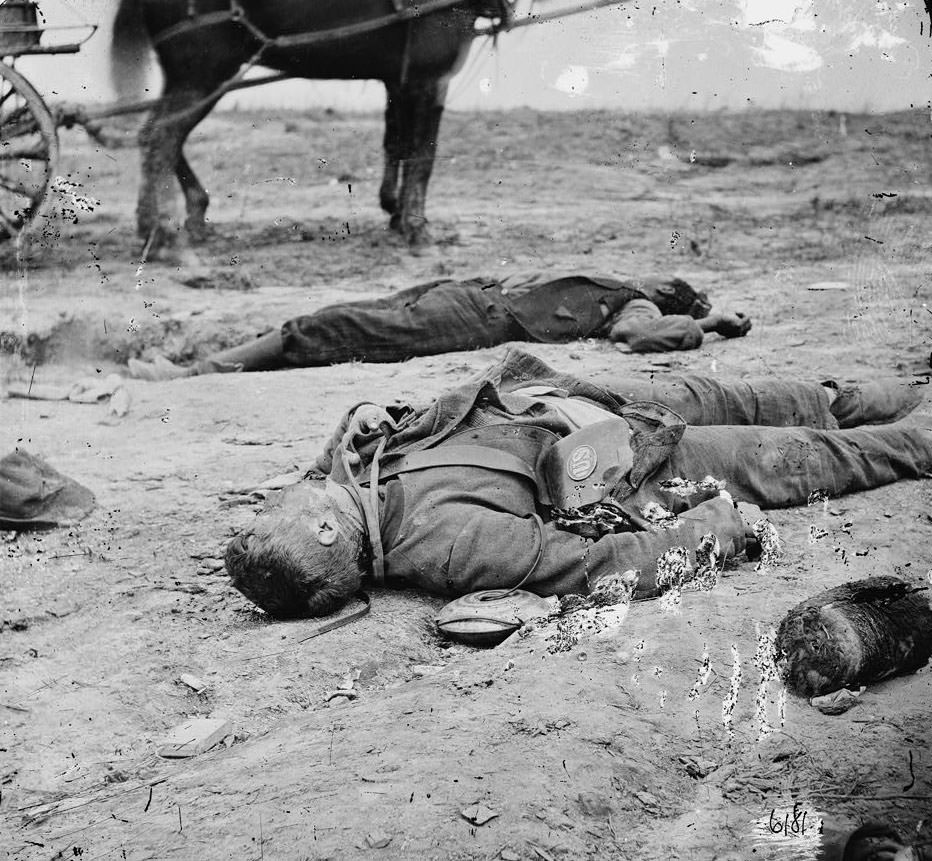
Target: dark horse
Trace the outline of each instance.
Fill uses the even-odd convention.
[[[387,95],[383,180],[380,189],[380,206],[391,215],[391,226],[415,246],[427,241],[425,210],[426,190],[432,170],[448,81],[464,60],[479,16],[504,22],[511,11],[505,0],[465,0],[369,31],[314,45],[278,45],[263,39],[318,32],[369,21],[418,7],[409,0],[121,0],[114,24],[112,59],[118,76],[137,76],[153,43],[164,75],[163,94],[141,130],[142,178],[137,210],[138,231],[151,248],[176,240],[180,226],[172,216],[174,196],[172,174],[178,179],[186,202],[188,234],[195,239],[203,237],[208,196],[186,159],[182,148],[188,135],[220,99],[219,88],[258,54],[258,64],[298,77],[317,79],[377,79],[386,83]]]

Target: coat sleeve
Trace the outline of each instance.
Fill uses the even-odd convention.
[[[691,562],[695,563],[695,551],[702,537],[710,532],[715,534],[726,558],[744,552],[744,523],[729,501],[717,498],[703,503],[680,515],[677,527],[656,532],[633,532],[607,535],[597,540],[586,539],[573,533],[556,529],[552,524],[543,524],[542,530],[534,519],[488,509],[470,513],[454,542],[449,559],[447,589],[457,595],[480,589],[515,587],[531,571],[522,587],[542,595],[587,594],[601,577],[636,569],[640,571],[637,597],[649,597],[656,594],[657,558],[670,548],[685,547]]]
[[[635,331],[630,332],[624,339],[633,352],[663,352],[696,349],[703,343],[703,331],[695,319],[685,315],[668,315],[655,320],[646,320],[638,325]]]

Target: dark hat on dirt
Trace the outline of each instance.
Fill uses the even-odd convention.
[[[0,528],[21,530],[47,528],[80,520],[94,508],[95,498],[90,490],[58,472],[40,458],[19,449],[0,459]]]

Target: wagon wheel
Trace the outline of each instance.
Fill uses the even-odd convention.
[[[36,90],[19,72],[0,61],[0,241],[13,238],[27,230],[32,222],[39,216],[56,166],[59,151],[56,125],[49,110]]]

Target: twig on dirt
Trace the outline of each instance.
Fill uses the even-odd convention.
[[[150,807],[153,795],[153,788],[150,784],[149,788],[149,792],[148,799],[143,812],[146,813]]]
[[[179,832],[180,834],[183,830],[182,815],[181,810],[181,806],[179,803],[177,806],[178,811],[179,827]]]
[[[65,797],[51,802],[40,802],[24,805],[18,808],[25,818],[29,818],[31,824],[43,821],[53,815],[64,812],[70,812],[98,801],[110,800],[148,786],[150,788],[166,781],[168,777],[165,777],[130,787],[124,787],[119,790],[107,793],[101,792],[85,798],[77,799]],[[65,807],[69,801],[76,801],[73,805]],[[65,809],[57,809],[62,806]]]
[[[207,590],[202,586],[195,583],[185,583],[178,581],[172,585],[154,584],[148,587],[157,590],[174,591],[178,591],[189,594],[204,594]]]
[[[0,707],[2,707],[14,711],[27,713],[31,712],[31,709],[13,704],[4,703],[0,703]]]
[[[913,753],[911,749],[908,752],[908,766],[911,779],[907,785],[902,788],[902,792],[907,793],[915,784],[915,777],[913,765]]]

